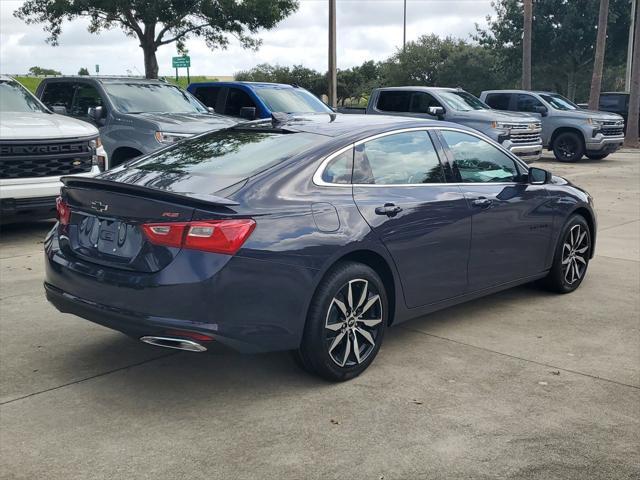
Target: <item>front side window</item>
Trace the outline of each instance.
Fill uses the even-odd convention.
[[[333,158],[326,166],[322,174],[322,179],[324,182],[338,184],[350,184],[351,182],[353,163],[353,149],[349,149]]]
[[[438,156],[429,136],[426,131],[416,131],[389,135],[363,143],[356,148],[353,179],[353,184],[398,185],[432,183],[439,183],[444,182],[444,175]]]
[[[411,102],[411,106],[410,111],[413,113],[424,113],[429,114],[429,107],[441,107],[441,104],[431,95],[425,92],[416,92],[412,94]]]
[[[525,94],[518,94],[517,101],[517,111],[528,112],[535,112],[535,108],[544,106],[538,99],[531,95]]]
[[[227,115],[239,117],[240,115],[240,110],[244,107],[251,107],[256,108],[255,104],[247,93],[240,89],[234,88],[230,88],[228,94],[225,108],[224,113]]]
[[[407,112],[409,111],[412,92],[408,91],[380,91],[377,106],[377,110],[392,112]]]
[[[72,108],[72,104],[74,93],[74,84],[69,82],[62,82],[58,83],[50,83],[46,84],[42,97],[42,102],[49,107],[58,106],[62,106],[66,108],[67,112],[70,112]]]
[[[207,106],[215,109],[218,97],[221,87],[213,86],[208,86],[204,87],[197,87],[195,90],[194,95],[203,103]]]
[[[8,81],[2,80],[0,82],[0,112],[32,112],[43,113],[45,110],[38,100],[18,83],[11,80]]]
[[[486,103],[491,107],[498,110],[509,110],[511,97],[511,94],[505,93],[495,93],[491,94],[488,94],[486,98]]]
[[[206,109],[197,99],[187,92],[172,85],[157,83],[130,82],[132,83],[105,83],[104,88],[107,92],[116,109],[122,112],[131,114],[140,113],[207,113]]]
[[[519,177],[519,173],[513,159],[486,141],[476,136],[461,132],[446,130],[442,130],[441,134],[452,153],[454,162],[453,169],[458,172],[462,182],[468,183],[515,182]]]
[[[569,110],[577,110],[580,108],[575,104],[561,95],[557,94],[540,94],[540,97],[550,104],[555,109],[564,111]]]
[[[77,86],[72,112],[71,114],[75,116],[80,116],[87,117],[88,113],[88,109],[104,105],[101,97],[97,90],[94,86],[87,84],[82,84],[82,83]]]
[[[331,113],[332,110],[312,94],[305,90],[298,88],[266,88],[260,87],[255,90],[256,95],[264,102],[269,110],[273,112],[296,113],[304,113],[308,112],[321,113]]]

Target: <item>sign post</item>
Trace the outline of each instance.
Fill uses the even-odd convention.
[[[183,56],[172,57],[172,67],[176,69],[176,83],[178,80],[178,68],[187,68],[187,79],[189,84],[190,82],[189,70],[190,66],[190,57],[186,55],[181,55]]]

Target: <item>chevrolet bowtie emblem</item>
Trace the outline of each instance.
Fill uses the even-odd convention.
[[[97,211],[98,212],[106,212],[108,209],[108,204],[103,204],[102,202],[98,201],[94,201],[92,202],[91,203],[91,208]]]

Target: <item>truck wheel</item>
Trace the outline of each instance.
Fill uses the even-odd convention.
[[[608,153],[586,153],[586,155],[589,159],[594,160],[600,160],[605,158],[610,154]]]
[[[555,156],[558,161],[571,163],[576,162],[581,159],[584,153],[584,146],[582,138],[578,134],[571,132],[565,132],[559,134],[554,140],[552,148]]]

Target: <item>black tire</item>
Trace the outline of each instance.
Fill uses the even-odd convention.
[[[589,159],[594,160],[601,160],[605,158],[610,154],[608,153],[588,153],[587,151],[586,155]]]
[[[544,286],[549,290],[559,293],[571,293],[579,287],[587,273],[592,244],[591,234],[586,220],[580,215],[572,215],[564,226],[555,249],[553,264],[549,273],[543,281]]]
[[[584,154],[585,150],[584,143],[582,137],[576,133],[572,132],[564,132],[557,135],[553,142],[552,148],[555,156],[558,161],[571,163],[579,161]]]
[[[352,262],[346,262],[337,265],[329,271],[316,290],[307,317],[304,333],[300,349],[292,353],[297,363],[308,372],[314,373],[330,381],[345,381],[360,375],[373,361],[382,343],[388,318],[388,306],[387,295],[382,281],[375,271],[363,264]],[[351,289],[351,303],[349,303],[349,289]]]

